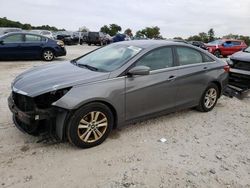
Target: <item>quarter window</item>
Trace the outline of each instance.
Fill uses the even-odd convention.
[[[7,36],[7,37],[3,39],[4,43],[18,43],[23,42],[23,35],[19,34],[15,34],[17,35],[13,35]]]
[[[151,70],[155,70],[160,69],[171,67],[173,66],[173,60],[172,49],[169,47],[164,47],[166,48],[162,48],[154,50],[147,54],[139,60],[136,64],[136,66],[146,66],[150,67]]]
[[[213,62],[216,61],[207,55],[203,53],[203,62]]]
[[[203,62],[202,57],[202,55],[196,50],[186,47],[176,47],[176,51],[177,51],[178,58],[180,65],[185,65],[201,63]]]

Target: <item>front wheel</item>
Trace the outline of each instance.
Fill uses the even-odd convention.
[[[96,146],[102,143],[108,136],[108,135],[112,129],[114,121],[114,118],[112,113],[110,109],[105,105],[101,103],[92,103],[85,106],[84,106],[75,112],[70,121],[68,126],[67,131],[68,140],[74,145],[81,148],[88,148]]]
[[[42,54],[42,56],[43,60],[48,61],[52,61],[53,60],[55,56],[54,57],[54,52],[52,50],[48,49],[46,50],[44,50]]]
[[[219,90],[216,84],[212,83],[211,82],[203,94],[200,100],[199,105],[197,108],[199,111],[203,112],[207,112],[212,110],[216,104],[219,96]]]

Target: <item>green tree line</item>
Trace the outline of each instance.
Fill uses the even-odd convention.
[[[5,17],[1,18],[0,19],[0,27],[13,27],[20,28],[26,30],[36,29],[45,30],[55,31],[62,30],[66,30],[64,29],[59,29],[53,26],[46,25],[38,26],[33,26],[30,24],[24,23],[26,24],[21,23],[17,21],[13,21],[8,19]]]
[[[220,38],[215,36],[215,32],[213,28],[211,28],[207,33],[205,32],[200,32],[199,34],[191,36],[186,39],[184,39],[182,40],[193,41],[201,41],[205,43],[207,43],[217,39],[221,39]],[[223,38],[231,39],[244,40],[247,45],[250,45],[250,36],[247,36],[235,34],[228,34],[222,37]],[[175,39],[182,39],[181,37],[175,37]]]
[[[46,25],[38,26],[33,26],[30,24],[24,24],[17,21],[13,21],[8,19],[5,17],[1,18],[0,19],[0,27],[15,27],[20,28],[26,30],[37,29],[55,31],[62,30],[66,30],[64,29],[59,29],[53,26]],[[138,31],[133,36],[133,31],[129,28],[125,29],[124,33],[131,37],[134,36],[137,38],[146,37],[152,39],[163,39],[163,38],[160,33],[160,28],[157,26],[154,26],[150,27],[146,27]],[[201,32],[196,35],[191,36],[185,39],[181,37],[174,37],[174,39],[181,39],[189,41],[201,41],[205,43],[207,43],[220,38],[216,37],[213,27],[206,32]],[[105,25],[100,28],[100,31],[108,34],[112,36],[122,31],[122,27],[114,23],[109,25]],[[235,34],[229,34],[222,37],[223,38],[228,38],[233,39],[244,40],[248,46],[249,44],[250,46],[250,37],[248,36],[241,35]]]

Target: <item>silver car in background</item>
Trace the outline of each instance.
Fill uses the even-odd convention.
[[[106,139],[111,130],[126,124],[187,108],[196,107],[199,111],[207,112],[213,109],[227,84],[229,67],[227,63],[199,48],[183,43],[154,40],[139,40],[115,43],[89,53],[69,62],[50,64],[33,68],[17,76],[12,85],[12,92],[8,100],[10,110],[13,112],[13,119],[16,126],[23,131],[33,135],[46,131],[62,140],[67,140],[78,147],[85,148],[96,146]]]

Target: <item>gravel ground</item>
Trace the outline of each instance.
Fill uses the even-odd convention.
[[[75,187],[107,188],[114,187],[236,187],[250,187],[250,98],[241,100],[222,97],[213,111],[206,113],[201,113],[190,109],[131,125],[115,130],[104,143],[94,148],[82,150],[76,148],[67,143],[46,142],[36,143],[40,139],[24,134],[15,128],[11,119],[11,114],[7,106],[7,98],[10,92],[10,85],[15,76],[31,67],[48,63],[40,61],[10,61],[8,62],[0,62],[0,187]],[[58,58],[55,62],[74,58],[95,48],[87,46],[71,46],[67,48],[68,53],[67,57]],[[166,142],[159,142],[159,138],[166,138]]]

